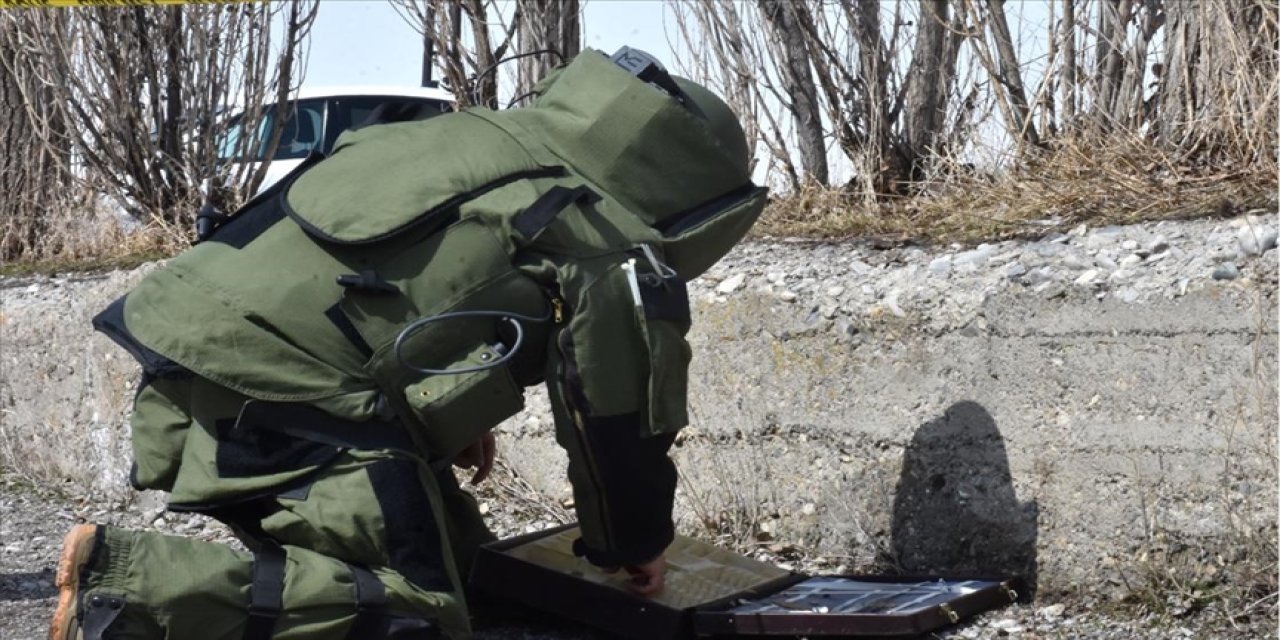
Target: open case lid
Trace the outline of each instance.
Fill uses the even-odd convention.
[[[1013,602],[1018,597],[1011,580],[888,576],[817,576],[798,582],[767,595],[741,598],[697,608],[693,614],[693,627],[699,635],[736,636],[824,636],[908,636],[921,634],[944,627],[976,614]]]
[[[472,587],[498,598],[504,599],[633,638],[691,638],[703,636],[837,635],[842,636],[916,635],[951,624],[964,618],[1016,600],[1015,584],[1009,579],[858,576],[804,576],[680,535],[666,551],[668,568],[664,592],[651,600],[627,591],[625,571],[609,575],[572,554],[572,543],[579,535],[574,524],[487,544],[478,553],[470,578]]]

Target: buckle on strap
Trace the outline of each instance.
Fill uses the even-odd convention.
[[[124,608],[125,602],[123,597],[100,595],[92,595],[85,604],[81,630],[85,640],[102,640],[104,634],[119,615]]]
[[[400,290],[380,277],[373,269],[365,269],[356,274],[347,274],[338,276],[336,280],[339,285],[347,289],[376,294],[399,294]]]

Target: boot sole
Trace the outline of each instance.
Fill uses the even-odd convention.
[[[59,591],[59,599],[50,625],[49,640],[75,640],[78,630],[76,622],[77,608],[77,599],[81,568],[86,564],[93,549],[98,525],[88,524],[80,524],[75,526],[66,534],[57,568],[55,581]]]

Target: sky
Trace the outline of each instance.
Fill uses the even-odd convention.
[[[405,85],[417,86],[421,80],[422,38],[413,27],[406,23],[389,3],[378,0],[325,0],[321,5],[312,31],[311,48],[303,84],[308,88],[355,84]],[[583,6],[584,46],[611,52],[624,45],[635,47],[649,52],[665,62],[672,55],[663,26],[664,7],[660,0],[596,0]]]

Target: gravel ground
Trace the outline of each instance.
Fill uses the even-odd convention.
[[[43,639],[56,597],[54,571],[62,536],[69,527],[80,521],[103,523],[139,530],[153,530],[210,540],[231,541],[229,534],[217,523],[198,516],[165,513],[140,501],[125,504],[71,497],[47,490],[39,490],[14,477],[0,477],[0,638],[11,640]],[[1275,620],[1257,620],[1237,628],[1215,629],[1205,627],[1208,617],[1173,620],[1080,602],[1008,606],[928,637],[943,639],[987,640],[1001,638],[1112,640],[1159,640],[1189,638],[1244,640],[1274,636]],[[527,616],[517,620],[480,626],[476,640],[604,640],[613,636],[542,616]],[[524,530],[530,521],[513,512],[491,512],[499,536]]]

